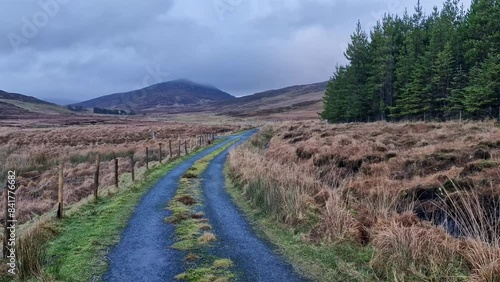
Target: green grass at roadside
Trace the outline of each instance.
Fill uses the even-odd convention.
[[[378,281],[369,266],[369,263],[373,255],[373,249],[369,247],[358,246],[350,243],[328,244],[314,244],[308,241],[304,238],[306,233],[295,230],[279,222],[273,217],[266,214],[254,206],[244,197],[241,185],[234,179],[230,175],[226,166],[225,172],[227,190],[237,205],[247,216],[254,226],[257,233],[274,244],[299,273],[314,281]]]
[[[162,177],[178,165],[190,157],[203,150],[204,148],[190,154],[154,168],[146,173],[143,181],[120,183],[129,189],[121,189],[118,193],[105,197],[100,197],[97,202],[93,201],[83,205],[69,216],[60,221],[54,221],[53,224],[59,235],[49,243],[47,251],[47,262],[44,268],[51,280],[60,281],[91,281],[100,276],[106,270],[107,264],[105,257],[110,247],[117,243],[122,230],[126,225],[137,204],[145,193]]]

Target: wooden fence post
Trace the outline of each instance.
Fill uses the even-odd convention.
[[[96,169],[94,177],[94,197],[96,201],[98,197],[98,195],[99,180],[100,164],[100,155],[98,154],[96,158]]]
[[[178,157],[181,157],[181,141],[179,138],[178,143]]]
[[[119,173],[118,159],[116,158],[114,159],[115,165],[115,184],[116,188],[119,188],[119,176],[118,171]]]
[[[173,141],[169,140],[169,152],[170,154],[169,155],[171,160],[173,157],[172,146],[172,142]]]
[[[159,162],[162,163],[162,143],[159,143]]]
[[[63,216],[63,192],[64,174],[63,175],[64,164],[62,163],[61,162],[59,166],[58,177],[58,203],[57,218],[61,219]]]
[[[150,148],[146,147],[146,159],[145,161],[146,165],[146,169],[149,170],[149,149]]]
[[[133,157],[133,153],[130,157],[131,174],[132,180],[133,181],[135,181],[135,165]]]

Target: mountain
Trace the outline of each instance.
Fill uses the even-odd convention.
[[[240,97],[234,100],[218,104],[217,111],[220,114],[241,117],[257,117],[284,118],[288,117],[293,118],[318,118],[317,113],[322,110],[322,99],[326,89],[328,82],[322,82],[318,83],[293,86],[275,90],[271,90],[254,94],[248,96]]]
[[[95,107],[109,109],[124,110],[129,112],[152,113],[175,113],[195,111],[197,109],[211,103],[217,103],[230,101],[237,98],[212,86],[199,84],[188,80],[182,79],[157,84],[138,90],[122,93],[117,93],[74,104],[72,106],[80,106],[86,108],[91,108]]]
[[[34,97],[24,95],[16,93],[11,93],[0,90],[0,117],[14,116],[19,115],[42,114],[56,115],[57,114],[69,114],[72,112],[67,109],[58,105],[41,100]]]
[[[327,82],[304,85],[298,85],[275,90],[271,90],[237,98],[212,86],[203,85],[186,80],[176,80],[150,86],[146,88],[129,92],[109,95],[71,105],[76,107],[91,108],[100,108],[104,110],[122,110],[138,113],[165,113],[163,114],[198,112],[245,118],[249,117],[275,120],[282,119],[313,119],[318,118],[318,114],[322,109],[322,98],[326,89]],[[49,102],[25,95],[0,91],[0,118],[11,117],[26,117],[34,115],[39,116],[46,114],[67,114],[74,113],[65,108]]]

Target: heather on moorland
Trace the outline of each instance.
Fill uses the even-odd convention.
[[[338,272],[349,272],[347,278],[357,281],[375,279],[401,281],[481,281],[498,281],[500,277],[500,227],[499,223],[500,192],[498,188],[500,184],[500,128],[491,122],[475,123],[446,123],[352,124],[328,125],[318,122],[291,122],[267,126],[247,144],[231,153],[228,162],[229,176],[240,184],[240,190],[252,206],[268,217],[281,223],[308,244],[322,246],[354,246],[372,254],[365,265],[369,270],[362,273],[351,266],[353,261],[339,267]]]

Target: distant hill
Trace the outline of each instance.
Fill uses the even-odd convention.
[[[138,90],[122,93],[117,93],[74,104],[72,106],[81,106],[85,108],[92,108],[96,107],[110,109],[124,110],[128,112],[143,113],[176,113],[192,111],[211,103],[228,102],[237,98],[212,86],[204,85],[187,80],[176,80],[157,84]]]
[[[68,114],[72,112],[64,107],[38,99],[34,97],[24,95],[16,93],[11,93],[0,90],[0,116],[4,117],[8,116],[36,114],[47,114],[51,115],[58,114]]]
[[[303,118],[317,118],[317,113],[321,111],[322,107],[322,99],[326,89],[328,82],[322,82],[318,83],[293,86],[275,90],[271,90],[237,98],[235,100],[223,103],[217,105],[217,111],[221,114],[240,117],[273,117],[280,118],[284,116]]]

